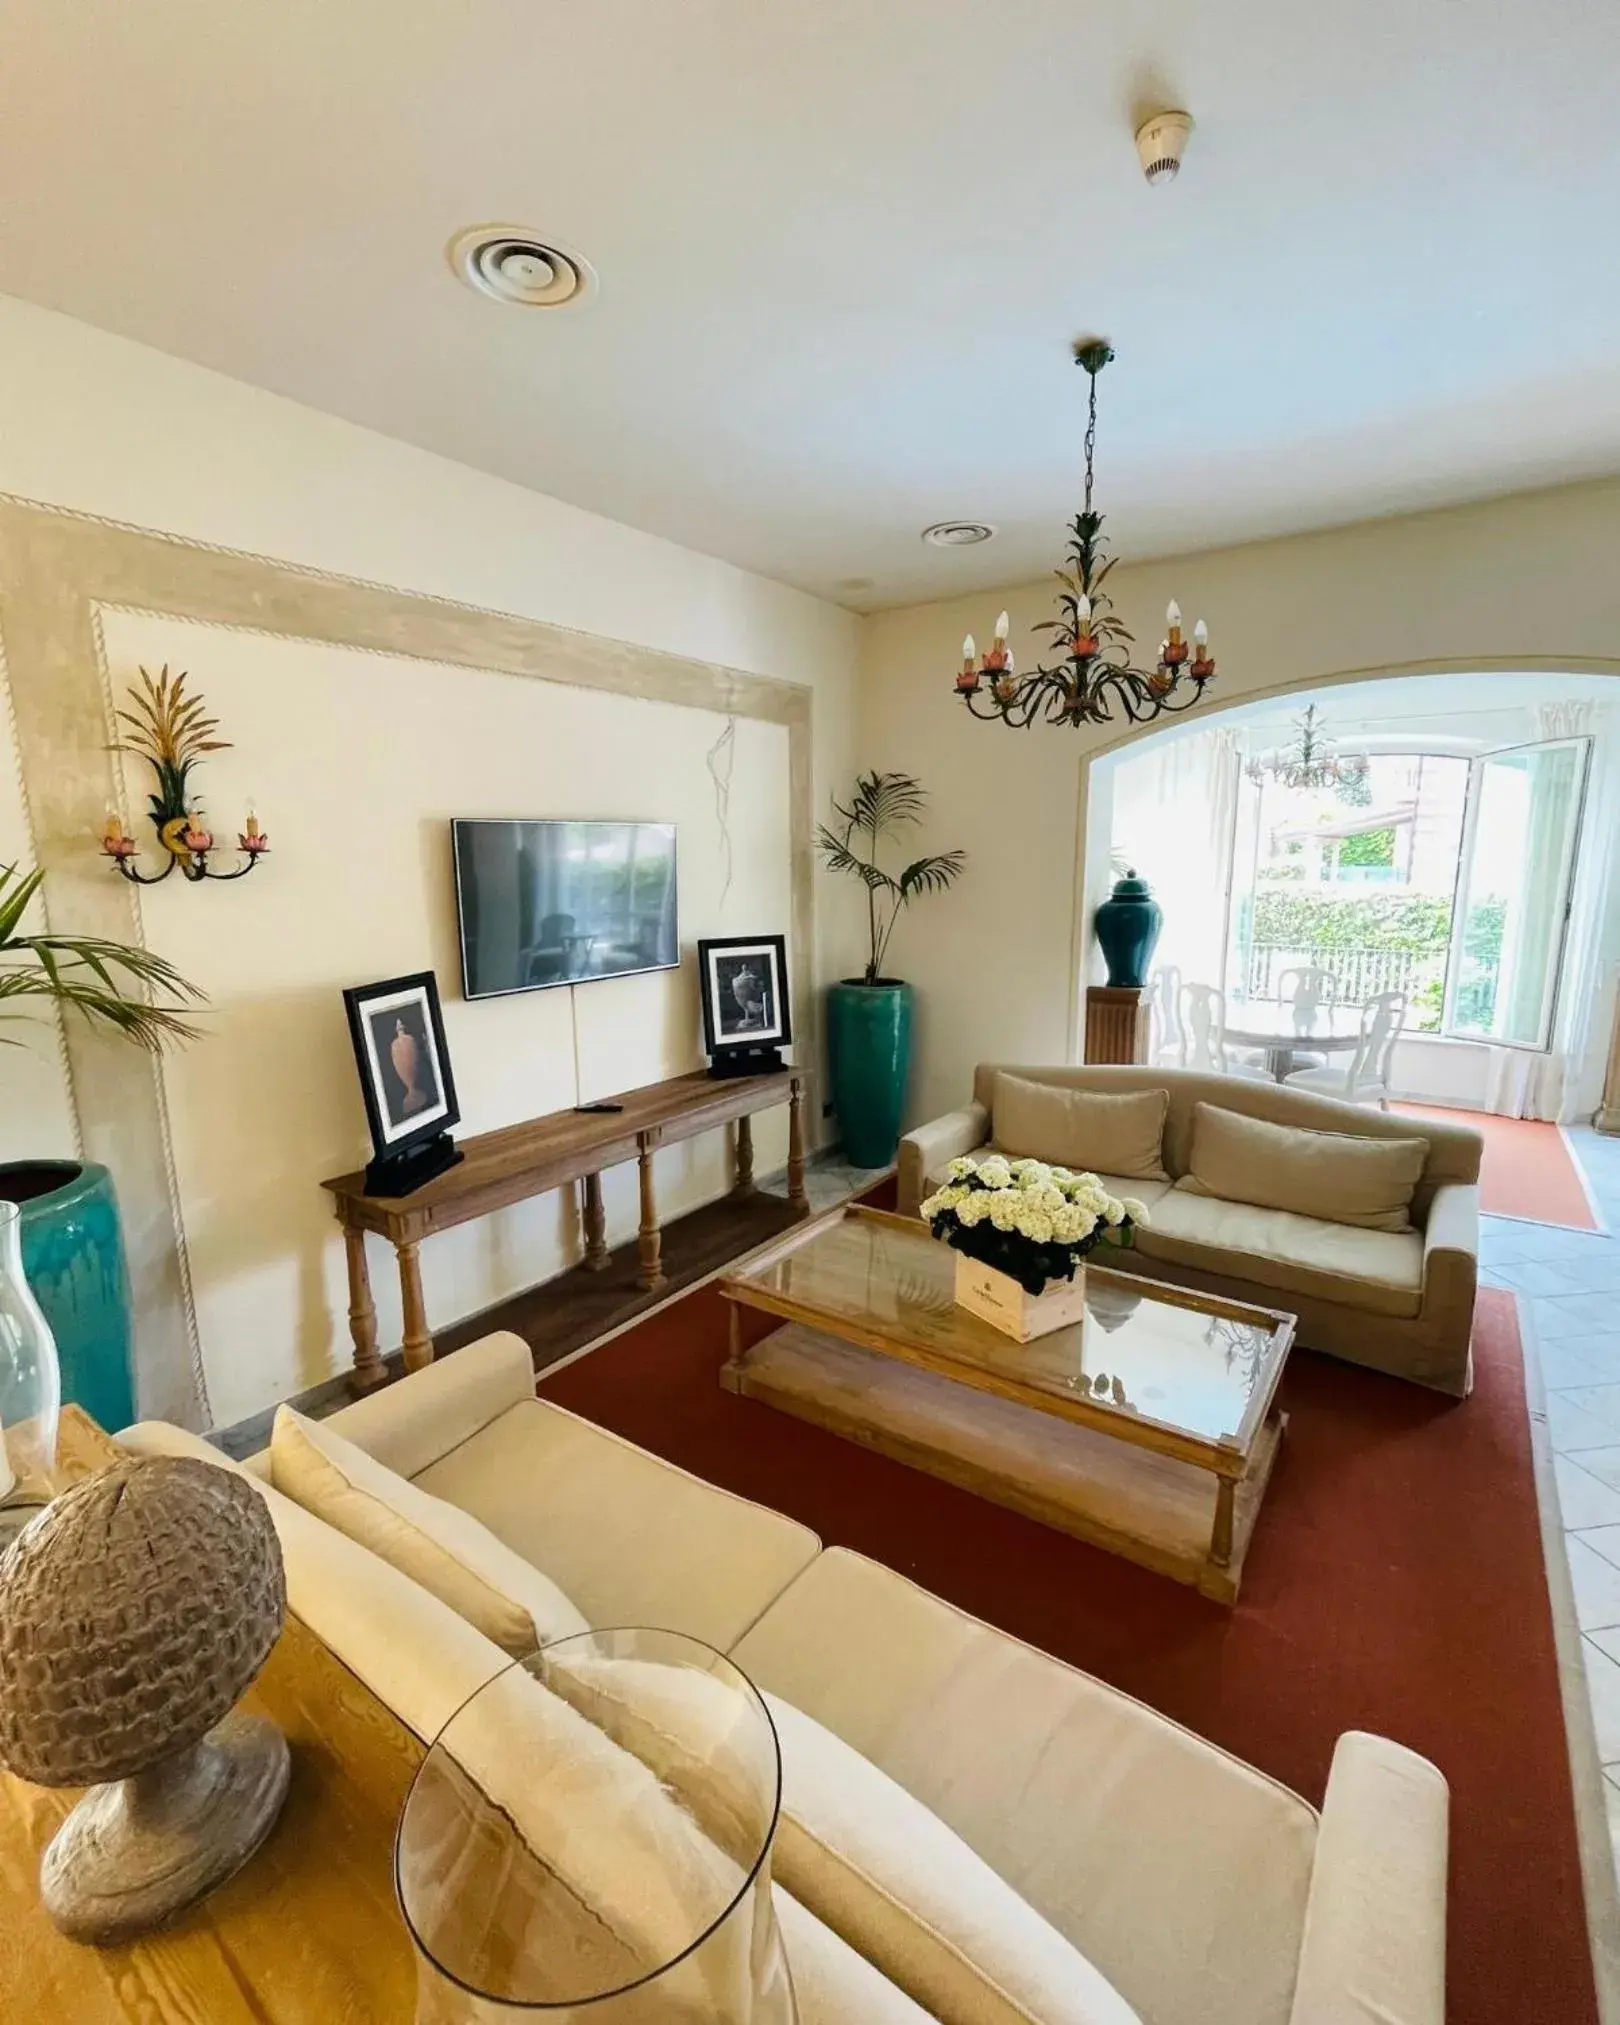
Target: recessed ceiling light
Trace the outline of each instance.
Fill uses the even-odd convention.
[[[944,548],[955,548],[981,544],[992,539],[996,532],[994,526],[982,522],[967,520],[952,520],[933,524],[922,531],[921,540],[931,545]]]
[[[595,273],[584,259],[520,227],[490,224],[467,228],[453,239],[446,251],[453,271],[473,289],[497,301],[521,307],[557,307],[583,299],[596,291]]]

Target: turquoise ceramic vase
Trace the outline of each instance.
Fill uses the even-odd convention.
[[[1132,868],[1114,886],[1111,896],[1098,907],[1094,918],[1095,933],[1107,966],[1107,985],[1111,988],[1141,989],[1145,986],[1148,966],[1162,926],[1162,911],[1147,884]]]
[[[0,1198],[20,1205],[22,1269],[54,1336],[61,1369],[61,1398],[79,1403],[106,1431],[115,1432],[135,1421],[129,1288],[116,1196],[108,1169],[92,1163],[39,1161],[0,1164]]]
[[[828,996],[828,1050],[832,1097],[845,1156],[854,1166],[881,1167],[893,1162],[898,1142],[910,1064],[913,994],[910,984],[888,979],[871,985],[859,980],[846,980],[831,987]]]

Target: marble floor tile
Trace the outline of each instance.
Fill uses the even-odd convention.
[[[1537,1297],[1552,1297],[1599,1291],[1598,1287],[1571,1261],[1560,1258],[1553,1260],[1520,1260],[1495,1268],[1518,1292]]]
[[[1576,1537],[1601,1555],[1613,1565],[1620,1568],[1620,1522],[1609,1525],[1590,1528],[1572,1529],[1571,1537]],[[1611,1755],[1620,1757],[1620,1751]]]
[[[1567,1536],[1569,1565],[1579,1627],[1584,1633],[1620,1625],[1620,1569],[1587,1544],[1578,1533]]]
[[[1539,1346],[1537,1355],[1545,1387],[1550,1391],[1597,1387],[1607,1383],[1620,1382],[1620,1364],[1603,1357],[1589,1357],[1583,1354],[1586,1338],[1569,1341],[1555,1341]]]
[[[1547,1399],[1547,1423],[1551,1444],[1556,1454],[1580,1454],[1587,1451],[1607,1452],[1613,1447],[1617,1463],[1620,1464],[1620,1448],[1614,1448],[1620,1432],[1612,1423],[1582,1408],[1569,1392],[1550,1392]],[[1620,1484],[1620,1470],[1615,1481]]]
[[[1620,1302],[1612,1294],[1597,1292],[1533,1299],[1533,1314],[1538,1336],[1544,1341],[1615,1332],[1620,1325]]]
[[[1608,1383],[1565,1390],[1554,1395],[1579,1411],[1609,1425],[1614,1431],[1616,1439],[1620,1439],[1620,1384]]]
[[[1592,1637],[1582,1639],[1582,1658],[1600,1760],[1606,1763],[1620,1760],[1620,1665],[1608,1650]]]
[[[1620,1771],[1620,1767],[1604,1767],[1604,1783],[1611,1851],[1615,1862],[1616,1870],[1620,1873],[1620,1784],[1616,1784],[1616,1776]]]
[[[1620,1445],[1607,1449],[1584,1450],[1580,1452],[1578,1466],[1584,1471],[1620,1491]]]
[[[1553,1458],[1562,1524],[1569,1531],[1620,1525],[1620,1489],[1594,1475],[1576,1458],[1560,1455]]]

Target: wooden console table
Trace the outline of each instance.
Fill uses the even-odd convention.
[[[266,1842],[242,1871],[165,1928],[118,1947],[98,1948],[71,1943],[52,1926],[38,1899],[39,1855],[79,1794],[38,1788],[0,1771],[0,2019],[82,2025],[374,2025],[411,2018],[415,2001],[415,1954],[393,1896],[393,1830],[425,1747],[299,1619],[289,1612],[280,1639],[240,1706],[276,1721],[292,1746],[292,1778],[284,1810]],[[65,1485],[123,1454],[77,1407],[63,1408],[56,1475]]]
[[[600,1271],[609,1261],[599,1174],[606,1168],[635,1158],[640,1178],[639,1283],[650,1290],[662,1284],[661,1241],[652,1170],[653,1151],[731,1122],[736,1122],[736,1193],[753,1190],[751,1114],[786,1102],[790,1111],[788,1177],[790,1206],[808,1210],[804,1185],[803,1070],[790,1068],[764,1075],[716,1080],[701,1070],[614,1097],[623,1109],[609,1113],[563,1111],[460,1141],[464,1160],[407,1197],[387,1198],[366,1195],[363,1171],[327,1180],[345,1236],[356,1388],[365,1391],[385,1381],[386,1368],[380,1352],[365,1249],[365,1233],[374,1232],[394,1244],[400,1277],[404,1322],[403,1358],[406,1371],[422,1368],[434,1358],[417,1254],[421,1239],[562,1186],[582,1182],[586,1267]]]

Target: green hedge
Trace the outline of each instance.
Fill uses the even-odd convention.
[[[1451,907],[1449,896],[1403,893],[1372,894],[1354,898],[1262,884],[1255,896],[1251,933],[1253,942],[1302,950],[1344,948],[1425,951],[1444,948],[1449,938]]]

